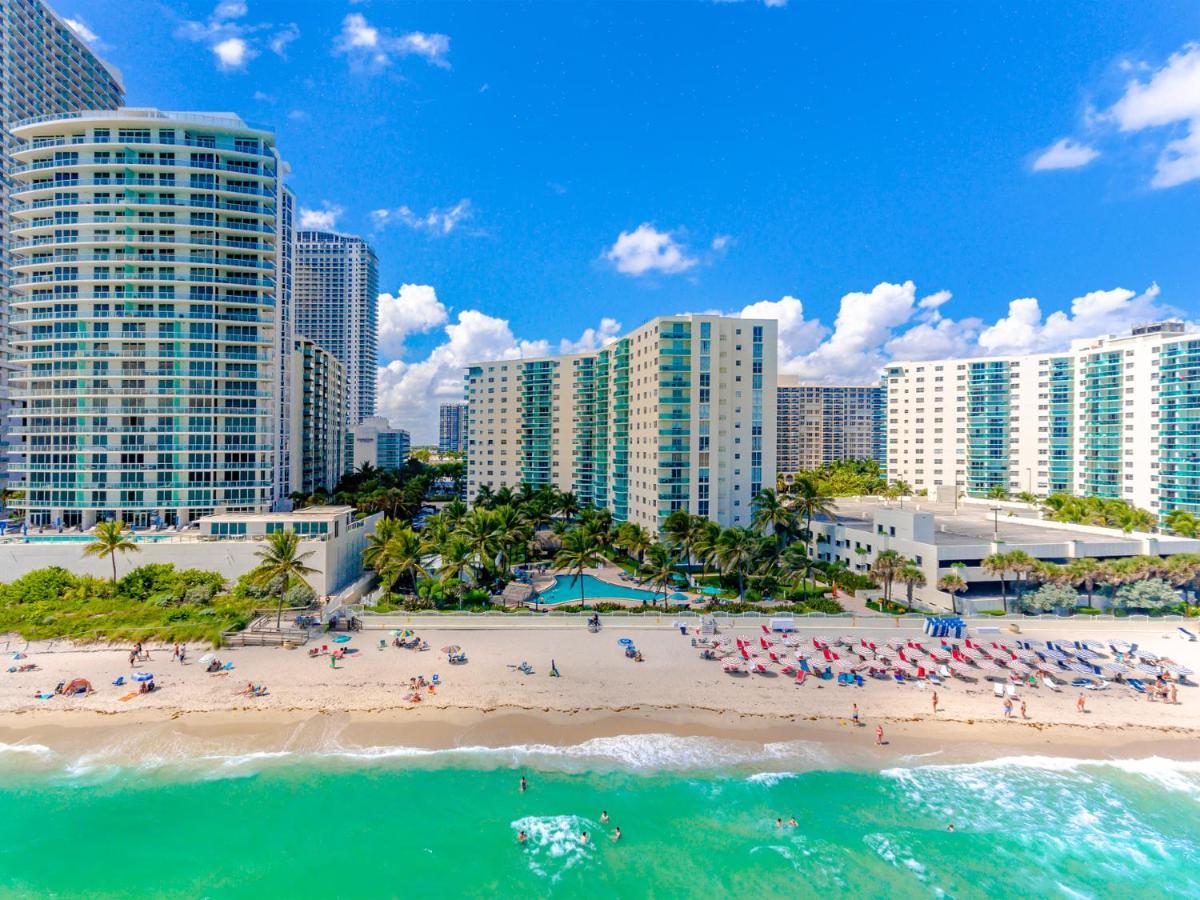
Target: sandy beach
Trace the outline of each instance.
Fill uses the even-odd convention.
[[[320,752],[328,748],[399,746],[438,748],[471,746],[566,745],[625,734],[704,736],[760,742],[807,740],[830,746],[843,764],[934,753],[963,761],[1015,754],[1097,757],[1154,755],[1200,759],[1200,687],[1180,685],[1178,703],[1149,702],[1126,685],[1113,684],[1105,691],[1021,687],[1011,720],[987,680],[953,680],[935,688],[868,679],[861,689],[812,679],[799,686],[783,674],[726,675],[718,662],[703,660],[690,639],[666,623],[655,628],[611,625],[597,635],[578,627],[435,629],[414,625],[432,649],[423,652],[392,647],[388,631],[358,631],[347,646],[357,650],[331,668],[329,656],[309,657],[306,649],[226,648],[216,652],[233,670],[214,676],[198,663],[203,648],[190,647],[187,665],[172,661],[170,645],[151,648],[151,660],[129,667],[129,648],[29,646],[26,660],[40,668],[26,673],[0,672],[0,745],[43,745],[62,752],[82,752],[93,746],[118,747],[130,760],[167,753],[185,756],[216,752]],[[1167,623],[1130,623],[1119,635],[1191,668],[1200,669],[1200,645],[1178,638]],[[915,628],[848,627],[843,622],[800,631],[798,641],[851,634],[881,641],[889,637],[920,637]],[[1089,622],[1051,628],[1023,628],[1023,638],[1047,639],[1116,637],[1111,627]],[[76,677],[89,678],[97,692],[87,696],[36,699],[34,694]],[[111,682],[134,671],[151,671],[159,690],[142,696]],[[409,679],[436,675],[441,686],[412,703]],[[451,667],[440,647],[462,645],[470,661]],[[617,640],[626,635],[635,641],[645,661],[626,659]],[[249,683],[266,685],[266,696],[252,698],[238,692]],[[750,628],[723,629],[723,635],[758,639]],[[876,725],[883,725],[888,744],[878,749],[873,742]],[[854,728],[850,714],[857,703],[863,725]],[[526,659],[535,671],[526,675],[514,667]],[[1021,700],[1027,704],[1028,720],[1018,717]],[[11,642],[4,668],[14,665]],[[1075,709],[1082,692],[1088,711]],[[551,659],[562,677],[549,677]],[[940,709],[931,708],[935,689]]]

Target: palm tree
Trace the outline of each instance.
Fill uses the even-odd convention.
[[[984,571],[999,577],[1002,593],[1002,600],[1004,611],[1008,613],[1006,576],[1011,567],[1009,564],[1008,555],[1003,553],[995,553],[982,560],[981,566]]]
[[[483,585],[488,572],[493,568],[498,550],[498,515],[495,510],[476,507],[466,515],[455,532],[471,548],[473,560],[477,568],[476,584]]]
[[[565,492],[560,494],[556,497],[555,512],[561,515],[568,522],[572,521],[574,517],[578,515],[580,510],[577,496],[572,492]]]
[[[1020,611],[1024,593],[1024,589],[1028,576],[1037,569],[1038,561],[1024,551],[1016,550],[1007,553],[1008,566],[1016,577],[1016,586],[1018,610]]]
[[[918,587],[923,587],[928,582],[921,568],[912,562],[906,561],[897,572],[898,579],[906,586],[906,611],[911,611],[914,591]]]
[[[754,499],[753,526],[756,531],[763,534],[770,532],[775,535],[776,542],[780,550],[787,546],[795,521],[795,515],[781,499],[774,489],[764,488]]]
[[[313,554],[313,550],[298,554],[299,537],[295,531],[289,530],[266,535],[266,546],[255,551],[260,562],[250,574],[253,582],[264,588],[279,584],[279,594],[276,629],[281,627],[282,610],[286,591],[295,579],[307,583],[306,576],[318,572],[304,563]]]
[[[528,544],[532,537],[532,530],[518,510],[512,506],[500,506],[495,510],[494,537],[497,550],[496,567],[506,580],[509,576],[509,561],[516,553],[527,550]]]
[[[635,523],[625,522],[618,527],[615,545],[636,559],[640,564],[643,560],[646,552],[655,543],[645,528]]]
[[[1200,519],[1192,513],[1181,508],[1174,508],[1165,516],[1165,525],[1173,533],[1182,537],[1195,538],[1200,534]]]
[[[669,548],[661,543],[654,543],[648,548],[640,570],[642,575],[648,583],[661,589],[664,595],[664,601],[671,586],[676,573],[675,560]]]
[[[691,564],[695,541],[699,534],[698,522],[705,521],[691,515],[685,510],[676,510],[668,515],[664,522],[662,530],[663,534],[676,549],[679,554],[680,562],[684,564],[685,570]]]
[[[806,542],[812,539],[811,525],[814,517],[819,515],[836,522],[834,510],[834,498],[828,493],[823,484],[813,477],[805,475],[797,478],[792,484],[790,496],[790,505],[804,521],[805,525],[803,538]]]
[[[799,572],[802,592],[807,592],[807,580],[814,570],[814,564],[805,546],[801,544],[793,544],[786,548],[780,557],[779,564],[786,572],[793,573]]]
[[[894,550],[885,550],[878,554],[872,566],[873,573],[884,583],[884,599],[887,603],[891,600],[893,583],[906,560],[900,553]]]
[[[1197,584],[1200,579],[1200,554],[1192,553],[1174,554],[1168,561],[1165,574],[1172,585],[1182,590],[1185,605],[1190,605],[1189,592],[1194,596]]]
[[[1008,488],[1002,485],[993,485],[988,491],[986,495],[988,499],[1003,501],[1008,500],[1010,495]]]
[[[117,553],[140,552],[140,547],[125,533],[125,525],[121,520],[99,522],[96,526],[94,533],[94,540],[85,546],[84,551],[85,556],[109,557],[112,565],[112,581],[115,586],[117,580],[115,559]]]
[[[567,532],[563,537],[562,546],[556,555],[553,564],[554,571],[567,570],[574,573],[579,582],[581,606],[585,598],[583,574],[586,569],[594,567],[603,560],[594,533],[583,527],[577,527]]]
[[[744,579],[746,569],[756,556],[757,542],[753,533],[744,528],[730,527],[721,532],[716,545],[716,554],[724,574],[737,574],[739,601],[744,600]]]
[[[1094,606],[1093,597],[1096,583],[1105,574],[1105,568],[1098,560],[1088,557],[1072,559],[1065,567],[1065,572],[1072,585],[1083,587],[1087,595],[1089,608]]]
[[[713,565],[718,563],[716,551],[721,532],[720,525],[710,520],[703,520],[702,524],[698,527],[692,549],[697,561],[702,565],[702,580],[707,582],[709,572]]]
[[[424,563],[428,552],[421,538],[410,528],[403,528],[391,537],[386,545],[380,565],[376,570],[389,590],[394,589],[395,585],[403,579],[408,579],[412,593],[416,593],[418,578],[429,575]]]
[[[968,589],[968,584],[959,573],[951,573],[945,575],[940,578],[937,585],[939,589],[950,594],[952,603],[952,615],[958,615],[956,600],[956,594],[964,592]]]
[[[1023,491],[1018,493],[1017,498],[1020,502],[1024,503],[1032,507],[1038,503],[1038,499],[1037,495],[1029,491]]]

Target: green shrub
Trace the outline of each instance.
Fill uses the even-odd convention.
[[[1102,610],[1093,607],[1085,606],[1073,608],[1073,613],[1077,615],[1093,616],[1102,614]]]
[[[834,599],[827,597],[812,597],[804,601],[804,605],[811,611],[832,614],[836,614],[844,612],[844,608],[841,603]]]

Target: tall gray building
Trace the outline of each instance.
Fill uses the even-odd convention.
[[[9,245],[11,152],[20,143],[9,130],[18,121],[40,116],[90,109],[111,109],[122,105],[125,91],[119,71],[99,58],[47,5],[39,0],[0,0],[0,486],[7,478],[7,454],[9,415],[11,407],[9,381],[12,371],[9,346],[10,270]]]
[[[777,465],[779,474],[790,474],[843,460],[856,459],[871,459],[883,464],[885,449],[885,426],[883,393],[880,387],[801,384],[793,377],[780,375],[777,405]]]
[[[293,316],[295,333],[304,335],[332,354],[343,366],[347,387],[347,426],[352,427],[374,415],[376,406],[378,263],[374,250],[360,237],[320,231],[301,230],[296,233],[293,264]]]
[[[462,403],[448,403],[440,405],[439,416],[439,452],[454,452],[465,453],[467,431],[466,427],[467,405]]]

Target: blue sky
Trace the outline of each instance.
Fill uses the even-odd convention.
[[[718,310],[780,317],[782,367],[812,379],[870,381],[886,358],[1036,350],[1172,312],[1195,319],[1200,274],[1200,9],[1196,3],[793,3],[511,4],[292,2],[157,3],[146,0],[57,0],[54,7],[93,36],[101,53],[124,71],[130,105],[229,110],[274,128],[307,220],[369,237],[381,259],[381,411],[430,440],[437,401],[458,397],[459,366],[473,358],[590,347],[657,314]]]

